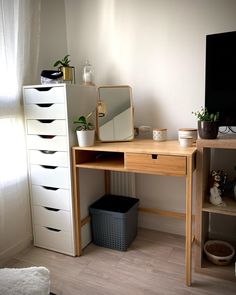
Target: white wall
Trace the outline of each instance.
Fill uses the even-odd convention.
[[[148,125],[155,127],[163,127],[168,128],[168,138],[177,138],[177,129],[183,127],[196,127],[196,121],[191,112],[198,109],[204,102],[205,34],[236,30],[236,0],[230,0],[87,0],[65,0],[65,12],[66,22],[63,18],[63,1],[48,1],[42,0],[47,11],[42,12],[43,29],[41,43],[41,64],[45,67],[55,60],[58,56],[68,52],[71,56],[72,64],[76,67],[77,81],[81,80],[82,66],[85,60],[89,59],[95,69],[96,77],[95,81],[97,85],[112,84],[129,84],[133,89],[135,112],[135,126]],[[164,209],[185,211],[185,186],[183,178],[171,178],[141,175],[137,175],[137,195],[141,200],[141,206],[150,204]],[[140,219],[140,225],[177,233],[184,233],[184,223],[174,220],[148,215],[143,215]],[[66,24],[66,37],[64,30],[64,20]],[[48,29],[53,23],[54,29]],[[58,36],[60,31],[62,36]]]

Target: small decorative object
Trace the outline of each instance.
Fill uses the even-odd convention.
[[[235,250],[233,246],[229,243],[224,241],[216,240],[208,240],[204,245],[204,251],[208,260],[217,265],[226,265],[230,264],[231,261],[235,254]]]
[[[197,138],[197,129],[191,128],[180,128],[178,131],[178,139],[179,141],[180,137],[191,137],[193,138],[193,142],[196,142]]]
[[[210,174],[209,184],[210,190],[210,203],[217,206],[221,206],[225,207],[226,205],[224,201],[223,203],[222,196],[221,198],[223,192],[227,177],[227,176],[228,175],[221,170],[217,170],[219,171],[212,170]]]
[[[75,83],[75,71],[74,67],[69,65],[70,62],[69,57],[71,55],[66,55],[65,57],[60,60],[57,60],[54,64],[53,66],[56,67],[58,67],[58,70],[63,73],[63,80],[65,81],[69,81]]]
[[[192,145],[193,141],[193,137],[189,136],[181,136],[179,139],[180,146],[183,147],[190,147]]]
[[[41,84],[55,84],[62,83],[63,79],[63,77],[62,79],[63,73],[59,71],[49,70],[43,70],[41,73]]]
[[[92,112],[85,116],[80,116],[77,121],[76,119],[73,123],[78,124],[78,125],[76,128],[77,137],[79,146],[82,147],[90,146],[94,145],[95,131],[94,125],[90,122],[88,122],[88,120],[91,116],[94,113]]]
[[[167,129],[163,128],[156,128],[154,129],[153,130],[153,140],[161,142],[161,141],[165,141],[167,138]]]
[[[198,120],[198,131],[200,138],[205,139],[213,139],[217,138],[218,132],[218,128],[219,128],[218,124],[219,116],[219,112],[215,113],[216,114],[211,113],[211,115],[208,111],[207,108],[201,107],[200,111],[192,112],[197,118]]]
[[[83,82],[85,85],[92,86],[94,85],[94,70],[92,66],[87,59],[86,62],[83,68]]]

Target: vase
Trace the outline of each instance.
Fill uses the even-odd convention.
[[[214,122],[208,121],[198,121],[198,129],[199,137],[203,139],[216,139],[218,134],[218,127],[219,129],[218,122],[216,121],[212,121]]]
[[[85,147],[92,146],[94,145],[95,135],[95,130],[78,130],[76,131],[77,135],[78,143],[80,147]]]

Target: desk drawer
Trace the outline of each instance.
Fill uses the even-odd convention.
[[[42,150],[59,151],[68,151],[68,147],[67,138],[66,136],[50,136],[44,135],[46,136],[40,135],[27,135],[27,148],[30,149]]]
[[[58,230],[41,226],[34,225],[34,239],[35,245],[41,247],[52,250],[72,255],[74,255],[74,247],[73,243],[72,232],[68,231]]]
[[[63,210],[55,208],[46,207],[38,206],[33,206],[33,211],[34,221],[33,219],[34,224],[38,225],[57,229],[70,231],[71,229],[71,221],[70,212],[68,211]]]
[[[47,103],[49,104],[42,103],[38,104],[27,104],[24,106],[25,118],[28,119],[66,119],[66,115],[65,106],[64,104],[55,104]]]
[[[30,167],[31,171],[31,180],[32,184],[46,186],[58,188],[64,188],[66,189],[70,187],[69,174],[69,168],[50,166],[31,165]]]
[[[45,87],[25,88],[24,91],[24,98],[25,104],[42,103],[64,103],[65,99],[65,91],[63,86],[59,87]]]
[[[148,154],[130,153],[126,153],[125,156],[125,167],[128,169],[135,170],[140,172],[153,173],[167,175],[186,175],[186,157],[182,156],[170,156],[166,155]]]
[[[57,151],[41,150],[30,150],[29,153],[29,160],[30,164],[34,164],[45,165],[55,166],[68,167],[68,153],[66,152]]]
[[[71,205],[70,198],[71,198],[70,194],[70,190],[44,186],[34,185],[32,185],[32,204],[35,205],[44,206],[48,207],[61,209],[70,211],[71,209]]]
[[[27,132],[28,134],[45,135],[65,135],[67,134],[66,127],[66,120],[35,120],[31,119],[26,121],[27,127]]]

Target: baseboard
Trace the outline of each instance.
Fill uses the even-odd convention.
[[[0,267],[3,267],[6,262],[12,258],[17,254],[31,245],[32,245],[32,237],[31,235],[26,238],[20,241],[16,244],[9,248],[1,252],[0,253]]]

